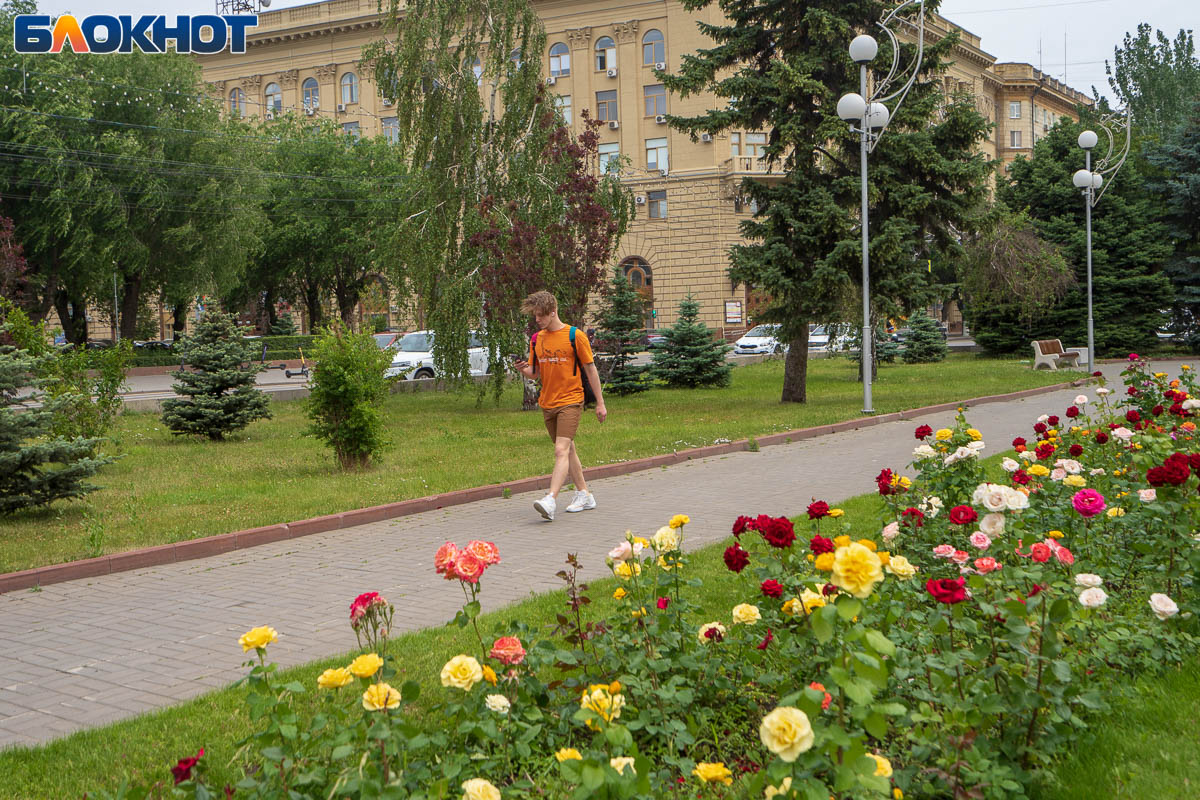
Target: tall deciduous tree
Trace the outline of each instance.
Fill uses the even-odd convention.
[[[1173,39],[1146,23],[1138,24],[1136,34],[1126,33],[1121,45],[1114,48],[1113,62],[1105,62],[1109,83],[1120,105],[1129,109],[1143,136],[1151,140],[1167,139],[1185,119],[1192,105],[1200,95],[1200,60],[1196,54],[1192,31],[1181,29]]]
[[[730,278],[766,291],[771,299],[757,318],[781,324],[780,337],[790,343],[782,391],[783,401],[806,401],[807,324],[848,317],[856,292],[858,176],[857,141],[835,113],[838,96],[858,89],[858,69],[847,56],[847,45],[857,32],[873,30],[887,8],[880,0],[809,0],[801,3],[766,0],[682,0],[691,12],[716,6],[726,18],[719,23],[699,22],[700,31],[715,41],[714,46],[683,57],[679,74],[661,76],[668,89],[683,96],[706,91],[728,101],[725,106],[691,118],[668,117],[673,126],[694,135],[734,128],[769,131],[766,160],[783,166],[784,177],[776,183],[746,179],[742,190],[757,202],[758,213],[740,227],[749,242],[732,248]],[[922,73],[883,142],[872,155],[871,200],[873,297],[877,314],[921,304],[928,299],[929,285],[920,273],[932,248],[956,248],[955,227],[960,228],[986,188],[987,163],[972,151],[986,131],[987,122],[964,102],[947,103],[933,78],[945,68],[944,57],[953,43],[949,39],[926,45]],[[915,48],[903,44],[902,62],[911,62]],[[886,64],[892,55],[884,42],[877,62]]]

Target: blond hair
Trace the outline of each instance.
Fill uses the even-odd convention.
[[[557,302],[554,296],[546,290],[533,293],[524,300],[521,307],[521,313],[529,314],[546,315],[557,311]]]

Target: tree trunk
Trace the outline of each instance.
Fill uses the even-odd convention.
[[[87,343],[86,302],[68,295],[67,290],[57,289],[54,295],[54,304],[62,324],[63,330],[68,342],[75,345],[81,345]]]
[[[315,334],[319,331],[323,318],[322,296],[319,287],[306,286],[303,291],[305,305],[308,311],[309,319],[309,329],[310,333]]]
[[[140,302],[140,292],[142,281],[141,275],[127,276],[123,282],[122,293],[120,300],[120,317],[119,325],[120,337],[130,340],[136,339],[137,319]]]
[[[174,304],[173,309],[172,334],[173,340],[178,340],[182,338],[186,329],[187,315],[189,310],[187,301],[182,301]]]
[[[537,402],[539,394],[538,385],[535,381],[523,380],[523,395],[522,410],[532,410],[538,408]]]
[[[269,335],[278,323],[278,316],[276,308],[277,294],[274,287],[269,287],[262,292],[262,306],[266,316],[267,326],[266,333]]]
[[[783,402],[806,403],[806,386],[808,359],[808,340],[806,335],[791,341],[785,360],[785,370],[781,400]]]

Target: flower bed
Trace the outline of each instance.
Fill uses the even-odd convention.
[[[1050,760],[1079,741],[1086,715],[1106,707],[1106,687],[1178,662],[1197,651],[1195,575],[1200,565],[1196,538],[1200,453],[1191,416],[1200,403],[1189,369],[1174,383],[1132,358],[1122,395],[1100,387],[1056,416],[1041,417],[1003,465],[1008,481],[987,483],[979,460],[984,436],[961,415],[950,429],[917,428],[912,480],[886,469],[877,478],[881,515],[877,537],[853,539],[844,513],[815,499],[798,519],[738,516],[724,560],[731,573],[729,617],[698,618],[683,543],[688,517],[678,514],[650,537],[627,532],[607,555],[617,587],[617,612],[596,619],[573,555],[562,573],[569,600],[552,631],[517,624],[495,637],[478,629],[479,599],[488,571],[503,562],[495,544],[479,541],[439,548],[434,568],[465,593],[455,624],[474,631],[479,651],[453,656],[441,670],[441,695],[422,714],[412,713],[418,684],[403,680],[403,656],[388,650],[392,606],[375,592],[354,599],[349,618],[365,652],[346,666],[325,671],[313,687],[277,683],[265,653],[278,634],[267,626],[246,633],[248,707],[258,727],[238,756],[248,775],[225,793],[237,797],[586,797],[1023,798]],[[175,765],[175,791],[182,796],[205,796],[202,752]],[[310,716],[296,712],[300,696],[319,692],[319,710]]]

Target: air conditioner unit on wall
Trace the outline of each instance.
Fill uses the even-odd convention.
[[[654,69],[662,71],[666,69],[666,65],[665,62],[655,62]]]
[[[346,108],[345,104],[338,104],[337,107],[337,112],[340,113],[345,113],[346,109]]]
[[[656,115],[655,120],[656,124],[666,124],[667,120],[665,115]]]
[[[265,112],[265,119],[269,121],[274,119],[274,115],[275,116],[273,111],[269,110]]]
[[[611,120],[607,123],[609,128],[615,130],[619,128],[619,122],[616,120]]]
[[[614,78],[618,76],[618,71],[616,67],[607,69],[606,74],[608,78]]]
[[[311,106],[305,106],[304,111],[305,115],[311,116],[315,113],[315,109]]]
[[[635,201],[636,205],[646,205],[646,197],[640,195],[635,197]]]
[[[551,86],[555,85],[557,80],[555,76],[551,76],[546,78],[546,85]]]
[[[713,140],[713,136],[708,133],[702,133],[700,136],[700,141],[704,143],[711,143]]]

